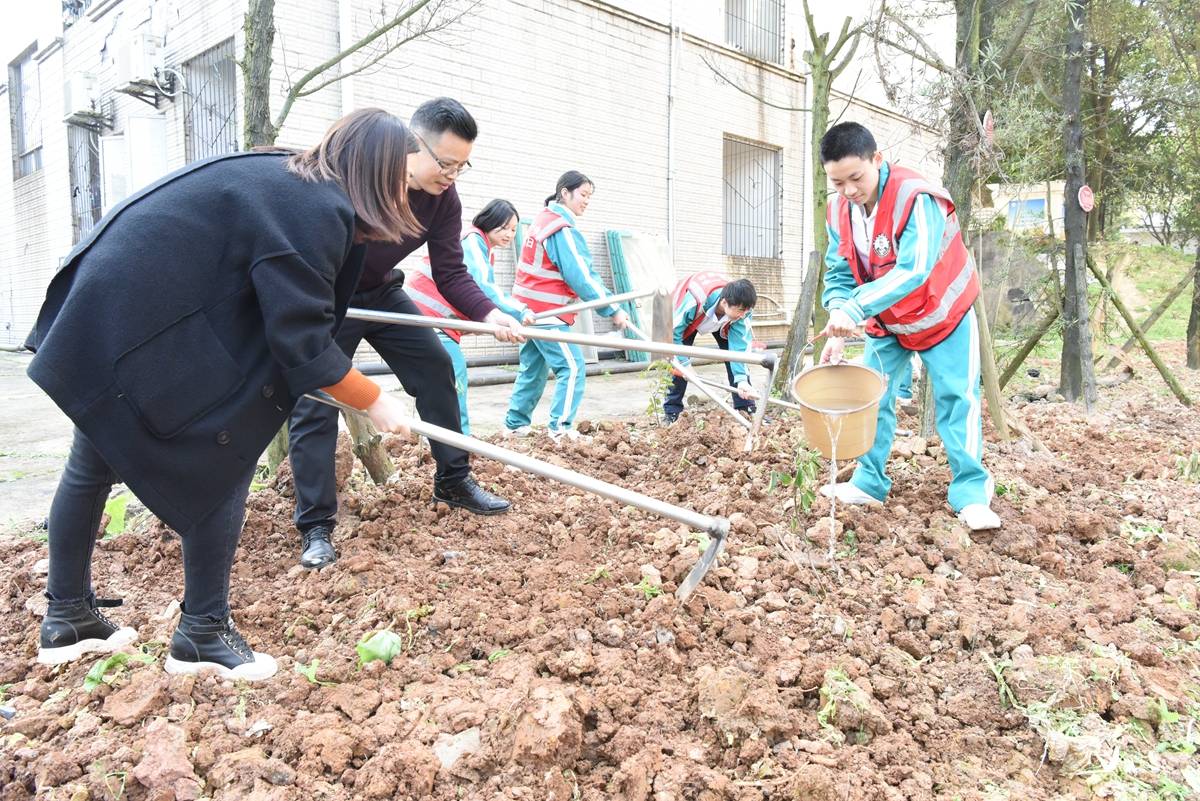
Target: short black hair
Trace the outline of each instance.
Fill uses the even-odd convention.
[[[752,281],[743,278],[732,281],[724,286],[719,299],[725,301],[728,306],[735,306],[748,309],[753,309],[757,301],[757,293]]]
[[[556,201],[560,199],[562,191],[565,189],[570,192],[574,191],[584,184],[588,184],[595,187],[594,182],[581,172],[575,170],[571,170],[562,174],[558,180],[554,194],[550,196],[544,201],[544,205],[548,205],[552,201]]]
[[[478,136],[477,124],[471,114],[458,101],[448,97],[438,97],[422,103],[413,114],[410,123],[411,127],[419,132],[434,135],[440,135],[448,131],[469,142],[473,142]]]
[[[856,156],[869,160],[874,156],[877,150],[876,140],[866,127],[856,122],[843,122],[832,127],[825,133],[820,142],[820,156],[823,163],[835,162],[847,157]]]
[[[512,203],[503,199],[494,199],[476,214],[472,221],[472,225],[485,233],[503,227],[514,217],[519,217],[518,211]]]

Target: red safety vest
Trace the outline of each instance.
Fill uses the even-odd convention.
[[[673,308],[676,315],[680,314],[683,303],[687,295],[694,297],[697,305],[697,314],[684,330],[683,337],[684,342],[696,334],[706,315],[704,305],[711,293],[725,287],[729,282],[728,278],[716,272],[704,271],[687,277],[678,282],[673,292]],[[721,328],[722,337],[728,338],[728,333],[732,320]]]
[[[555,233],[572,225],[564,217],[547,207],[539,211],[523,242],[520,258],[516,268],[516,273],[512,296],[535,312],[549,311],[577,301],[578,296],[565,281],[558,266],[550,259],[545,250],[545,241]],[[575,320],[576,314],[561,314],[560,318],[570,326]]]
[[[827,221],[839,234],[839,254],[849,263],[856,282],[860,285],[879,279],[895,266],[899,238],[908,222],[914,203],[922,193],[931,195],[945,212],[947,219],[939,257],[926,281],[906,297],[880,313],[868,323],[867,334],[878,337],[894,334],[904,347],[917,351],[929,349],[949,336],[970,309],[980,291],[979,279],[962,239],[953,201],[945,189],[929,182],[913,170],[889,164],[889,175],[878,202],[867,265],[861,263],[854,243],[849,202],[836,193],[831,199],[827,211]]]
[[[422,315],[450,319],[470,319],[454,307],[442,296],[432,276],[429,258],[425,257],[411,273],[406,273],[405,290]],[[483,240],[490,261],[494,262],[494,255],[486,235],[478,228],[472,227],[463,238],[478,233]],[[463,332],[450,328],[440,330],[456,342],[460,342]]]

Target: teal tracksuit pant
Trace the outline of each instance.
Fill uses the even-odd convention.
[[[571,428],[583,397],[586,379],[585,364],[581,347],[571,344],[528,339],[520,348],[518,373],[506,418],[506,426],[511,430],[530,425],[532,414],[544,391],[549,369],[554,372],[556,379],[550,414],[549,428],[552,432]],[[550,330],[569,331],[568,325],[544,326]]]
[[[466,360],[462,350],[460,344],[439,330],[438,337],[451,359],[459,405],[461,428],[463,434],[469,436],[470,432],[467,403],[468,383],[468,373]]]
[[[978,331],[975,314],[971,309],[948,338],[929,349],[918,353],[932,383],[936,407],[936,426],[943,443],[952,474],[947,500],[956,513],[969,504],[989,504],[992,496],[993,480],[982,464],[981,382]],[[910,372],[912,351],[903,347],[894,336],[867,337],[863,363],[888,375],[887,389],[880,405],[873,448],[859,459],[858,466],[851,480],[855,486],[882,502],[887,497],[892,483],[886,474],[886,463],[891,452],[896,424],[896,392],[905,374]]]

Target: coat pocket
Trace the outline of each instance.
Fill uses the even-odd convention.
[[[114,367],[117,383],[123,395],[152,434],[163,439],[174,437],[236,392],[244,379],[241,370],[213,330],[203,310],[189,314],[117,358]]]

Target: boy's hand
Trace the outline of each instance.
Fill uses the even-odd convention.
[[[858,331],[859,326],[847,313],[840,309],[835,309],[830,312],[829,321],[821,334],[831,337],[847,337],[855,335]]]
[[[533,311],[527,309],[523,312],[522,319],[522,324],[526,326],[531,326],[535,325],[537,321]]]
[[[614,327],[618,330],[624,330],[629,323],[629,318],[624,310],[619,310],[610,318]]]
[[[846,340],[842,337],[829,337],[822,351],[820,361],[821,364],[840,364],[843,360],[843,354]]]
[[[737,385],[738,394],[741,399],[748,400],[756,400],[760,397],[758,392],[747,382],[742,382]]]

